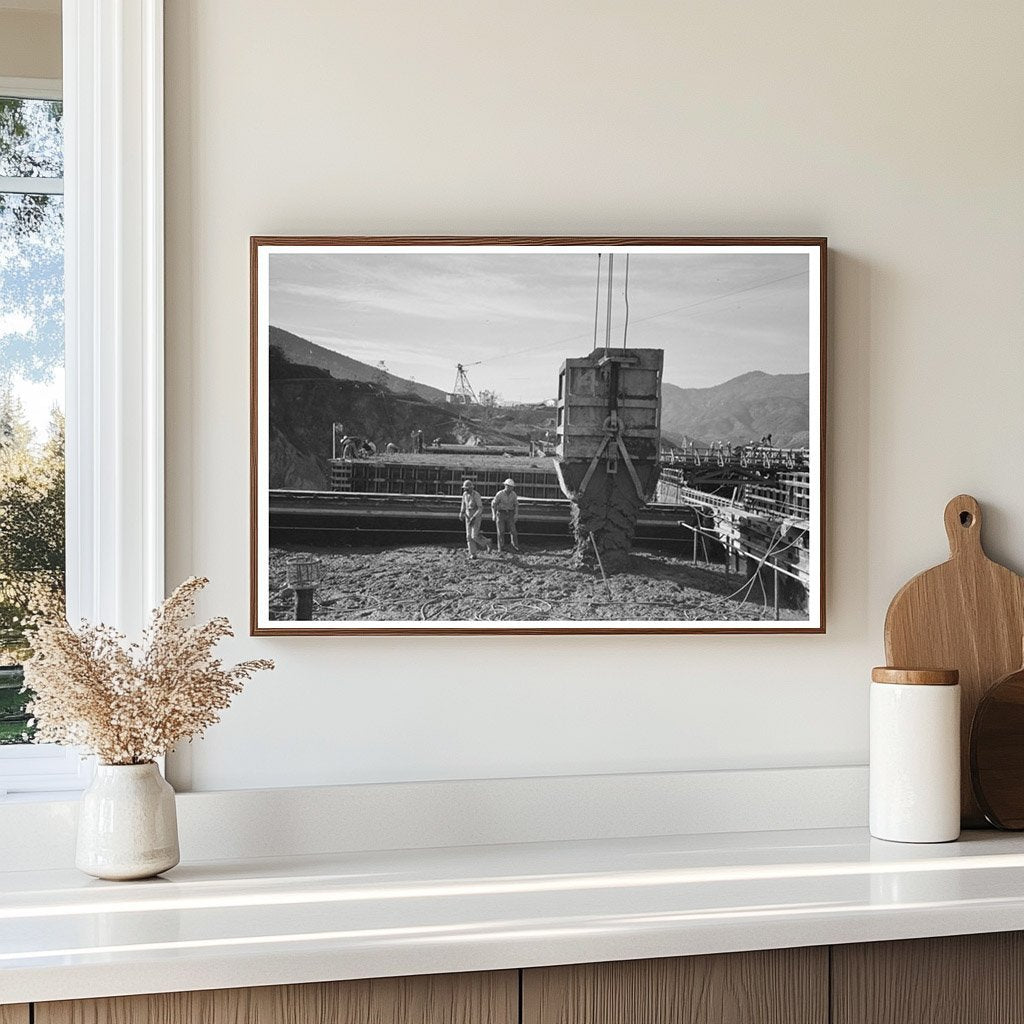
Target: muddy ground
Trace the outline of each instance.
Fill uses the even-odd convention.
[[[520,554],[482,554],[470,562],[463,546],[447,545],[331,548],[277,547],[270,551],[270,617],[290,620],[294,615],[294,598],[286,586],[285,567],[287,558],[301,553],[321,558],[324,578],[317,593],[314,618],[329,621],[509,621],[595,620],[748,621],[774,619],[770,578],[765,579],[766,598],[756,583],[747,602],[740,601],[745,579],[726,574],[722,566],[694,564],[683,558],[659,553],[637,552],[630,557],[626,570],[604,580],[597,569],[570,566],[570,547],[528,547]],[[805,619],[805,612],[782,608],[780,616],[783,620]]]

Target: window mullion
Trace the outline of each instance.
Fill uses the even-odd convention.
[[[14,177],[0,176],[0,193],[28,194],[39,195],[43,194],[54,195],[64,194],[64,178],[28,177]]]
[[[0,174],[0,193],[13,193],[19,196],[59,196],[63,194],[63,178],[8,178]]]

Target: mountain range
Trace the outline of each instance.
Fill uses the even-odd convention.
[[[667,382],[662,383],[662,431],[667,441],[679,444],[688,441],[706,445],[716,441],[743,445],[771,434],[774,445],[784,447],[806,446],[809,442],[809,374],[772,374],[755,370],[707,388],[683,388]],[[290,363],[320,368],[336,379],[381,384],[395,395],[411,395],[430,402],[445,403],[444,390],[403,378],[316,344],[283,329],[271,326],[269,341]]]
[[[771,374],[761,371],[751,371],[715,386],[704,388],[682,388],[666,382],[662,386],[662,431],[668,440],[677,441],[692,440],[703,444],[717,441],[739,444],[760,440],[764,435],[771,434],[773,443],[781,447],[803,447],[809,444],[809,374]]]

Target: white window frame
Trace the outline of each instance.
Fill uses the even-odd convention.
[[[63,0],[63,83],[35,82],[64,100],[67,578],[68,617],[109,623],[131,635],[138,635],[149,611],[164,597],[163,198],[163,0]],[[83,788],[91,777],[92,763],[63,748],[25,745],[0,748],[0,793],[58,793]]]

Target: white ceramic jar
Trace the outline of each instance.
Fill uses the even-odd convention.
[[[956,840],[960,833],[961,768],[960,751],[960,687],[956,670],[875,668],[872,673],[870,705],[870,832],[875,838],[906,843],[935,843]]]
[[[80,800],[76,865],[80,870],[97,878],[113,880],[126,880],[152,877],[175,866],[180,860],[174,789],[164,780],[155,762],[138,765],[97,765],[94,778]]]

